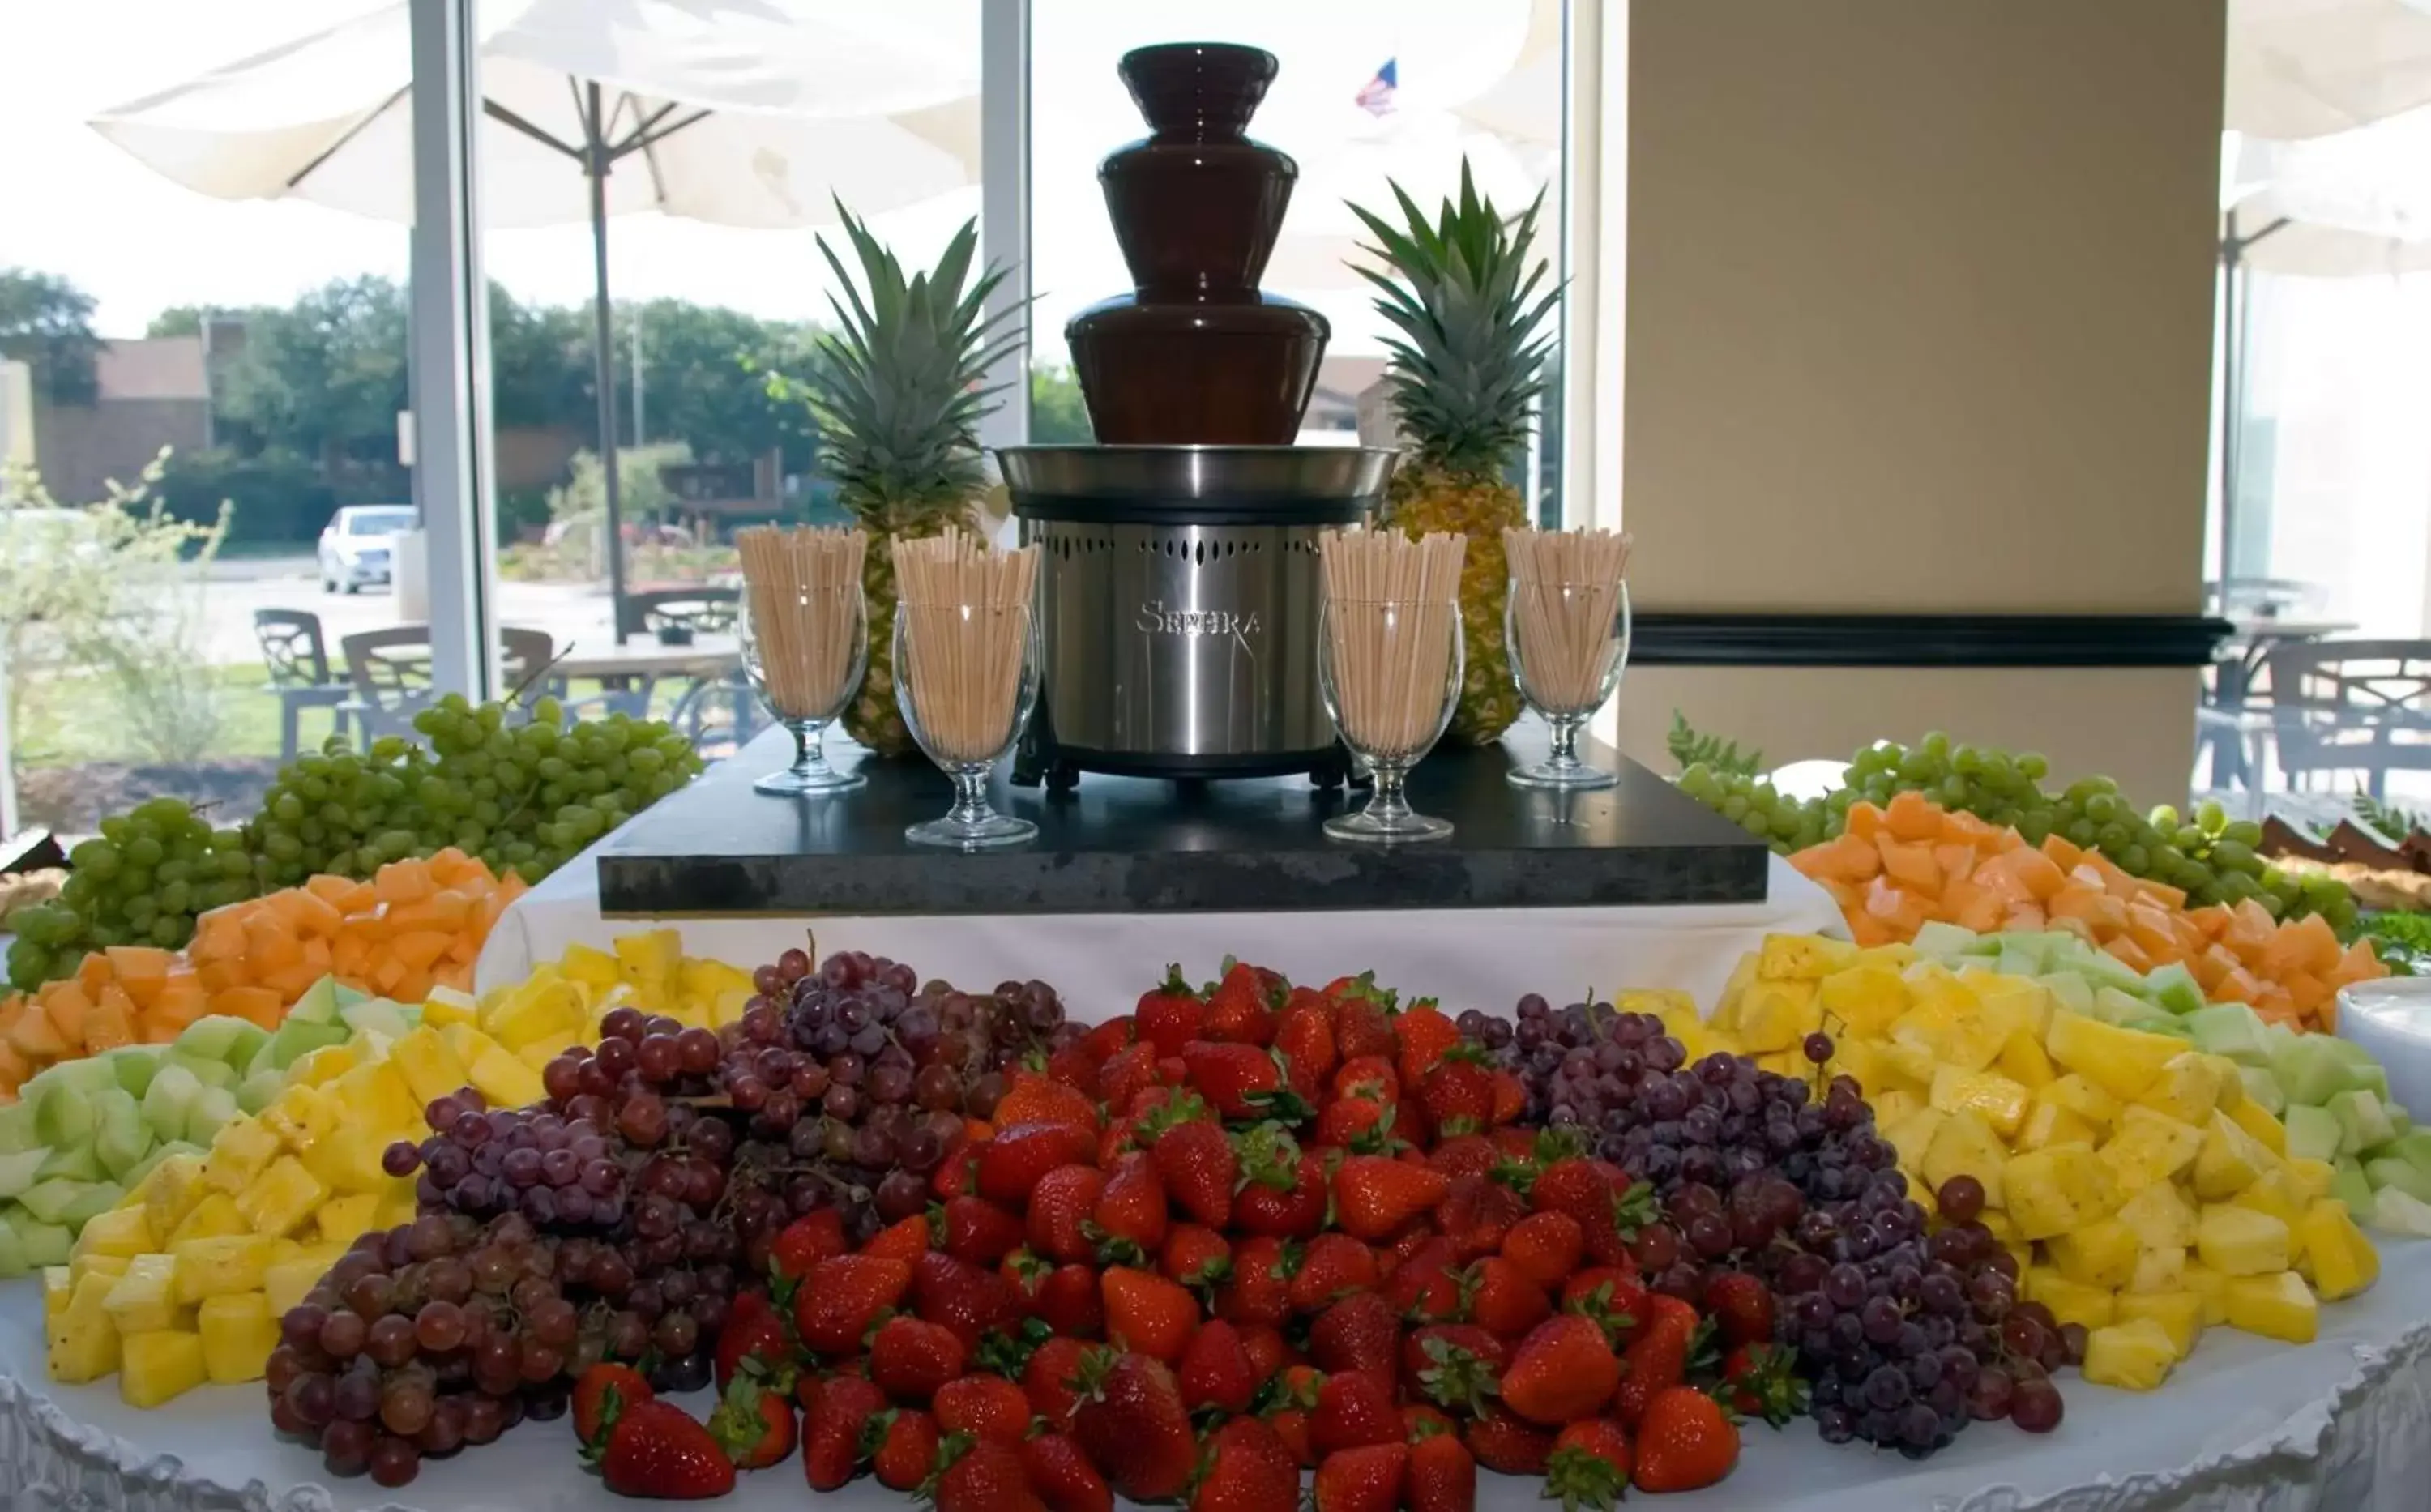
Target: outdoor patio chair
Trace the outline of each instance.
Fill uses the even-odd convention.
[[[669,723],[704,759],[716,760],[739,750],[770,723],[765,709],[739,669],[726,676],[698,680],[681,695],[669,715]]]
[[[689,635],[732,631],[739,614],[739,588],[699,584],[627,593],[620,607],[619,617],[624,633],[629,635],[645,633],[662,636],[671,629]]]
[[[389,734],[416,739],[412,716],[436,698],[431,682],[428,626],[416,624],[360,632],[342,639],[353,697],[345,706],[361,724],[366,742]],[[533,676],[547,666],[554,654],[554,639],[545,631],[505,627],[499,631],[504,689],[511,691],[531,684],[519,697],[526,705],[538,697],[544,680]]]
[[[349,731],[351,685],[332,677],[319,616],[310,612],[266,609],[254,611],[254,629],[270,676],[266,690],[280,699],[281,762],[293,762],[298,754],[300,714],[306,708],[327,708],[332,712],[333,733],[343,739]]]
[[[2306,789],[2314,773],[2360,772],[2372,796],[2384,798],[2387,774],[2392,770],[2431,770],[2431,640],[2354,641],[2329,640],[2275,647],[2267,658],[2278,763],[2293,788]]]

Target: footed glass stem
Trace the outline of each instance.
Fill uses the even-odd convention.
[[[797,756],[790,766],[755,781],[754,790],[762,794],[786,796],[837,793],[865,786],[866,779],[858,772],[840,772],[825,760],[823,748],[823,730],[830,721],[784,719],[780,722],[795,735]]]

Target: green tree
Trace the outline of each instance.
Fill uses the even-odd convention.
[[[1068,367],[1038,366],[1031,369],[1031,413],[1030,441],[1035,445],[1070,445],[1094,443],[1094,432],[1076,377]]]
[[[495,425],[501,427],[569,427],[588,434],[596,425],[591,324],[586,311],[522,303],[494,280],[489,292]]]
[[[0,267],[0,356],[26,361],[36,382],[54,402],[88,403],[95,394],[94,363],[104,344],[91,328],[95,300],[64,277],[16,267]]]
[[[147,325],[145,336],[152,339],[195,336],[200,334],[207,307],[189,305],[171,306],[157,313]]]
[[[369,276],[332,282],[305,294],[288,309],[248,312],[243,349],[227,367],[217,398],[218,415],[259,446],[282,445],[323,461],[341,455],[380,457],[394,449],[396,415],[407,407],[408,311],[405,292],[394,280]]]
[[[704,462],[743,462],[780,448],[789,469],[807,469],[815,452],[816,430],[804,406],[778,402],[768,395],[765,373],[797,367],[810,349],[809,328],[764,320],[732,310],[662,298],[640,306],[638,320],[644,366],[644,421],[649,442],[679,442]],[[634,314],[621,311],[617,321],[619,382],[629,381]],[[630,442],[631,404],[628,389],[619,407],[620,428]]]

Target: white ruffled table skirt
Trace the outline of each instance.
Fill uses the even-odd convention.
[[[1826,1447],[1803,1421],[1779,1433],[1753,1426],[1740,1468],[1718,1487],[1660,1502],[1682,1512],[1754,1508],[1822,1512],[2416,1512],[2431,1503],[2431,1242],[2389,1242],[2381,1283],[2363,1297],[2324,1308],[2322,1336],[2302,1349],[2215,1330],[2160,1392],[2138,1396],[2064,1380],[2068,1416],[2058,1432],[2038,1439],[2004,1424],[1971,1426],[1950,1451],[1920,1464],[1851,1447]],[[578,1467],[567,1423],[524,1424],[493,1445],[431,1464],[394,1498],[361,1478],[325,1487],[315,1453],[272,1437],[260,1386],[201,1389],[152,1413],[126,1408],[111,1384],[53,1388],[42,1378],[39,1288],[25,1281],[0,1285],[0,1506],[17,1512],[342,1512],[395,1507],[442,1512],[569,1512],[611,1504],[595,1480]],[[806,1498],[795,1461],[746,1479],[729,1506],[797,1512]],[[1540,1509],[1536,1483],[1484,1475],[1480,1504],[1491,1512]],[[902,1512],[907,1499],[865,1481],[822,1501],[842,1512]]]

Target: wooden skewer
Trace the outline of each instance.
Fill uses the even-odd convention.
[[[777,714],[787,719],[819,719],[831,715],[851,690],[845,686],[859,650],[860,596],[867,536],[860,529],[747,527],[735,532],[763,697]]]
[[[1568,714],[1589,709],[1600,701],[1618,633],[1617,619],[1632,542],[1628,534],[1599,530],[1551,531],[1506,529],[1503,537],[1510,568],[1518,667],[1531,698],[1548,712]]]
[[[898,585],[898,613],[906,615],[907,666],[897,669],[932,752],[948,763],[994,760],[1010,741],[1023,680],[1040,548],[1033,545],[1008,551],[994,549],[951,525],[938,536],[892,543]]]

